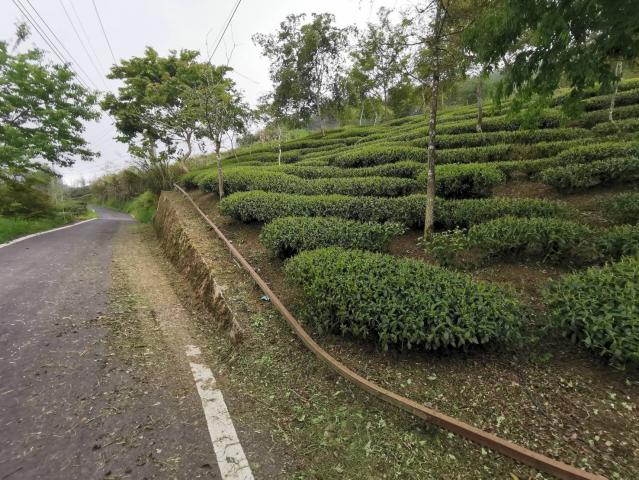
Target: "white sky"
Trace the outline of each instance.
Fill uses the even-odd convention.
[[[145,46],[151,46],[163,55],[172,49],[192,49],[206,53],[205,42],[208,31],[210,45],[215,42],[235,4],[234,0],[95,0],[107,34],[117,60],[143,55]],[[359,27],[373,20],[378,7],[402,7],[403,0],[243,0],[213,60],[214,63],[225,63],[230,48],[236,44],[229,64],[237,71],[231,74],[252,105],[260,95],[269,91],[268,62],[250,40],[254,33],[273,33],[285,16],[291,13],[332,12],[340,26],[356,23]],[[118,83],[104,78],[113,61],[94,10],[92,0],[18,0],[30,10],[32,4],[80,66],[73,65],[77,72],[83,70],[100,90],[116,90]],[[59,170],[67,184],[75,183],[81,178],[90,180],[105,173],[121,169],[130,162],[125,145],[112,140],[115,133],[111,118],[104,113],[100,120],[87,125],[85,136],[93,149],[101,152],[101,157],[93,162],[78,162],[72,167]],[[23,18],[13,0],[0,0],[0,40],[13,40],[16,21]],[[81,37],[85,38],[78,17],[89,39],[86,44],[89,55],[85,52],[65,14],[62,5],[66,7]],[[50,51],[33,27],[28,42]],[[50,59],[57,60],[51,53]]]

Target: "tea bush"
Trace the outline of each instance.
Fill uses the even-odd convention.
[[[609,108],[611,102],[612,94],[608,94],[588,98],[583,101],[584,107],[586,111],[600,110]],[[615,106],[618,107],[636,104],[639,103],[639,89],[632,89],[634,90],[619,91],[615,97]]]
[[[602,202],[602,208],[606,214],[617,222],[620,223],[634,224],[639,223],[639,192],[629,192],[616,195]]]
[[[635,225],[621,225],[599,232],[593,239],[594,249],[598,256],[599,261],[615,260],[628,255],[634,255],[639,252],[639,226]]]
[[[607,135],[612,135],[636,132],[639,131],[639,118],[631,118],[623,120],[617,121],[613,123],[612,122],[600,123],[592,128],[592,132],[598,135],[604,136]]]
[[[418,227],[423,226],[426,196],[418,194],[394,198],[370,197],[353,197],[338,195],[298,195],[256,191],[234,193],[224,198],[219,204],[220,212],[243,222],[256,222],[265,223],[277,218],[289,216],[331,216],[362,221],[385,222],[389,221],[401,223],[409,227]],[[544,200],[516,198],[489,198],[485,199],[438,200],[435,209],[436,222],[445,228],[464,227],[507,215],[518,216],[551,217],[563,214],[566,209],[561,203]]]
[[[436,166],[436,195],[446,198],[474,198],[491,196],[493,187],[506,181],[506,175],[499,169],[493,165],[479,164],[449,164]],[[427,177],[427,170],[422,166],[422,171],[418,176],[417,180],[420,188],[426,185]]]
[[[362,167],[392,163],[405,160],[410,160],[418,162],[425,162],[427,159],[427,153],[425,149],[410,146],[392,145],[375,145],[355,148],[336,155],[328,161],[333,166],[349,168]]]
[[[559,163],[565,165],[587,163],[608,158],[632,156],[639,156],[639,142],[628,142],[611,141],[574,147],[566,150],[557,155]]]
[[[526,316],[524,309],[509,293],[495,286],[474,281],[470,277],[455,273],[413,259],[399,259],[392,256],[358,250],[348,250],[332,247],[301,253],[287,262],[285,272],[288,279],[302,291],[304,298],[303,319],[321,332],[335,332],[376,342],[386,349],[393,347],[433,350],[452,348],[465,348],[475,345],[512,341],[517,338],[520,323]]]
[[[577,128],[558,128],[554,129],[539,129],[508,131],[503,131],[480,133],[473,133],[450,135],[438,135],[436,138],[436,146],[443,149],[450,148],[471,147],[509,143],[533,144],[541,142],[549,142],[571,140],[588,136],[589,134],[588,130]],[[427,137],[411,143],[416,146],[423,147],[427,146]]]
[[[639,289],[639,257],[627,257],[617,262],[600,268],[594,267],[584,271],[564,276],[560,280],[551,282],[544,292],[544,302],[551,322],[573,341],[582,344],[599,355],[609,357],[614,361],[622,363],[639,364]]]
[[[425,165],[416,162],[408,161],[403,161],[395,163],[380,165],[371,167],[351,168],[329,167],[315,167],[297,164],[283,167],[281,171],[285,173],[308,179],[320,178],[355,177],[380,176],[385,177],[416,178],[419,173],[425,169]]]
[[[392,239],[404,232],[405,227],[396,223],[388,223],[360,222],[333,217],[285,217],[274,220],[263,227],[260,237],[260,242],[274,255],[284,258],[294,255],[301,251],[330,246],[376,251],[385,250]]]
[[[503,131],[512,130],[510,131],[518,130],[522,124],[521,120],[507,116],[487,118],[482,124],[483,132]],[[447,134],[470,133],[476,132],[476,121],[473,119],[455,122],[445,123],[437,127],[437,132],[441,134]],[[535,123],[536,128],[544,129],[547,128],[555,128],[560,126],[562,118],[561,112],[554,110],[547,110]]]
[[[542,171],[541,178],[543,182],[560,190],[574,190],[585,189],[597,186],[623,182],[633,182],[639,180],[639,157],[630,157],[626,158],[611,158],[599,161],[595,161],[585,164],[577,164],[550,168]]]
[[[591,128],[598,124],[609,122],[609,114],[608,109],[603,109],[601,110],[597,110],[585,113],[570,122],[571,126],[578,126],[587,128]],[[620,120],[639,117],[639,104],[635,104],[616,108],[614,109],[614,120]]]

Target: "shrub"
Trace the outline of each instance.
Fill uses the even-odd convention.
[[[304,293],[303,318],[321,332],[339,332],[379,343],[385,350],[393,346],[410,348],[417,347],[431,350],[466,347],[494,342],[507,342],[516,338],[520,321],[526,316],[523,308],[511,295],[495,286],[473,281],[470,277],[462,275],[412,259],[400,259],[387,255],[356,250],[344,250],[333,247],[302,253],[288,261],[285,267],[286,277]]]
[[[328,162],[334,166],[352,168],[392,163],[404,160],[410,160],[420,162],[425,162],[427,158],[427,152],[423,149],[415,147],[392,145],[376,145],[374,146],[366,146],[350,150],[336,155]]]
[[[499,144],[487,146],[466,148],[460,148],[440,150],[436,152],[436,160],[438,164],[455,163],[491,162],[508,159],[512,157],[514,150],[514,146],[509,144]]]
[[[520,128],[522,121],[516,118],[511,118],[511,116],[501,116],[497,117],[488,117],[482,124],[483,131],[488,132],[507,130],[514,131]],[[444,134],[472,133],[476,131],[476,121],[473,119],[456,122],[445,123],[437,127],[437,133]],[[553,110],[549,110],[536,120],[535,125],[538,128],[555,128],[560,126],[562,117],[561,112]]]
[[[592,128],[592,132],[598,135],[604,136],[611,135],[636,132],[639,131],[639,118],[630,118],[628,119],[612,122],[600,123]]]
[[[539,257],[556,261],[575,260],[581,261],[584,256],[592,256],[592,252],[589,246],[593,233],[589,227],[570,221],[557,218],[527,218],[503,217],[484,223],[472,226],[469,230],[467,236],[467,248],[478,248],[484,256],[492,257],[529,256]]]
[[[436,138],[436,146],[443,149],[447,148],[472,147],[508,143],[512,143],[533,144],[541,142],[570,140],[578,138],[588,136],[588,130],[577,128],[557,128],[555,129],[540,129],[475,133],[438,135]],[[426,148],[429,140],[425,137],[412,142],[413,145]]]
[[[526,217],[538,217],[551,218],[565,214],[566,208],[563,204],[546,200],[522,198],[517,198],[495,197],[497,198],[473,199],[467,199],[440,201],[436,204],[436,220],[438,224],[446,229],[451,229],[457,227],[468,228],[469,226],[505,216]]]
[[[609,121],[609,113],[607,109],[588,112],[571,121],[571,125],[584,127],[586,128],[590,128],[597,124]],[[615,120],[619,120],[639,117],[639,104],[635,104],[616,108],[615,107],[614,114]]]
[[[283,167],[281,171],[285,173],[308,179],[323,178],[340,178],[376,176],[387,177],[416,178],[419,172],[423,171],[425,168],[424,164],[410,161],[405,161],[394,163],[375,166],[371,167],[353,168],[345,168],[325,166],[313,167],[299,164]]]
[[[596,230],[585,225],[558,218],[519,218],[507,216],[471,226],[466,234],[456,230],[435,235],[427,246],[433,256],[443,263],[454,263],[453,258],[458,253],[474,254],[480,259],[521,256],[541,258],[545,261],[582,264],[613,260],[639,252],[639,227],[626,225],[604,230]]]
[[[584,164],[579,164],[556,167],[545,170],[541,173],[542,182],[561,190],[574,190],[591,188],[591,187],[619,182],[633,182],[639,179],[639,157],[630,157],[628,158],[615,158]]]
[[[256,222],[265,223],[277,218],[289,216],[331,216],[362,221],[385,222],[389,221],[401,223],[410,227],[423,226],[426,196],[417,194],[408,196],[393,198],[370,197],[366,196],[356,197],[337,195],[325,195],[311,196],[286,194],[258,191],[236,193],[226,197],[219,203],[221,213],[231,216],[243,222]],[[438,224],[448,228],[459,226],[464,227],[506,215],[521,216],[552,217],[564,213],[565,207],[557,202],[533,199],[503,198],[440,200],[436,203],[435,213]]]
[[[303,250],[308,250],[330,246],[335,246],[375,251],[385,250],[392,238],[402,234],[405,228],[401,225],[396,223],[379,223],[369,222],[365,223],[333,217],[286,217],[277,219],[263,227],[260,237],[261,241],[272,254],[284,258],[294,255]]]
[[[611,102],[612,94],[608,94],[606,95],[600,95],[585,99],[583,103],[586,111],[600,110],[609,108]],[[619,91],[615,97],[615,105],[620,107],[622,106],[631,105],[639,103],[639,89],[632,89],[634,90]]]
[[[639,142],[627,142],[611,141],[573,147],[562,152],[557,155],[558,162],[565,165],[587,163],[608,158],[616,157],[639,156]]]
[[[401,196],[417,191],[418,183],[412,179],[388,177],[336,178],[322,178],[314,180],[310,180],[268,169],[241,169],[227,170],[224,175],[224,185],[226,194],[254,190],[260,190],[283,193],[291,193],[307,195],[337,194],[350,195]],[[217,193],[217,173],[211,171],[199,177],[199,186],[202,190]]]
[[[502,171],[492,165],[480,164],[449,164],[447,165],[441,165],[436,167],[436,195],[447,198],[474,198],[491,196],[493,187],[506,181],[506,176]],[[427,170],[422,166],[422,170],[417,179],[419,186],[425,186],[427,181]]]
[[[639,192],[629,192],[616,195],[602,203],[602,208],[608,216],[609,216],[618,223],[623,223],[634,224],[639,223]]]
[[[626,257],[618,262],[599,268],[594,267],[584,271],[564,276],[560,280],[551,282],[544,292],[544,299],[547,311],[552,323],[560,328],[565,335],[600,355],[609,357],[618,362],[634,364],[639,363],[639,289],[639,257]]]

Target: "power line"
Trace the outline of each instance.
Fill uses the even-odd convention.
[[[70,63],[58,49],[35,19],[19,1],[20,0],[11,0],[14,4],[39,35],[46,44],[63,65],[68,65],[71,70],[76,74],[78,80],[86,89],[90,90],[90,88],[81,76],[73,68]]]
[[[223,30],[220,35],[218,40],[212,52],[209,57],[209,62],[216,52],[234,16],[241,3],[242,0],[237,0],[236,4],[229,17]]]
[[[92,86],[97,90],[99,89],[95,84],[91,79],[91,78],[73,56],[53,30],[48,24],[38,11],[33,5],[30,0],[26,0],[31,8],[42,22],[58,43],[66,53],[76,65]],[[17,0],[20,2],[21,4],[21,0]]]
[[[98,76],[102,81],[103,87],[107,88],[103,78],[102,79],[102,74],[93,59],[79,33],[64,4],[62,0],[59,0],[60,5],[61,5],[68,20],[71,25],[74,32],[84,51],[96,72]]]
[[[109,40],[105,29],[100,16],[95,0],[92,0],[92,1],[96,15],[98,19],[103,34],[107,44],[113,60],[113,63],[116,64],[118,63],[115,56]]]
[[[102,68],[103,63],[100,57],[97,53],[92,44],[90,37],[84,27],[84,23],[81,19],[74,5],[73,0],[69,0],[69,4],[70,4],[76,19],[78,21],[81,30],[84,35],[84,37],[100,68]]]

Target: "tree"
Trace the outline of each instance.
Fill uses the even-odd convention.
[[[210,140],[214,144],[217,165],[218,187],[219,199],[224,197],[224,183],[220,151],[224,136],[231,132],[238,133],[243,133],[250,114],[249,106],[242,100],[242,96],[237,90],[232,79],[226,77],[226,73],[231,70],[229,67],[221,66],[216,67],[206,63],[207,67],[203,80],[195,87],[189,89],[185,96],[187,109],[190,115],[198,119],[198,137]]]
[[[48,165],[65,167],[73,165],[77,159],[89,161],[95,158],[98,154],[89,149],[86,142],[82,137],[84,122],[100,118],[96,107],[96,95],[82,86],[69,66],[46,63],[43,51],[32,49],[22,53],[10,53],[7,42],[0,42],[0,181],[13,181],[25,177],[35,171],[47,171]],[[17,46],[28,34],[24,29],[19,29]]]
[[[197,121],[191,109],[186,108],[185,93],[191,88],[197,88],[203,81],[207,64],[197,62],[198,52],[189,50],[173,51],[166,57],[162,57],[153,49],[147,46],[144,56],[132,58],[112,67],[108,78],[123,80],[123,86],[119,88],[117,95],[109,93],[102,102],[102,108],[109,112],[115,119],[119,133],[118,140],[129,145],[129,152],[137,158],[148,160],[153,164],[167,164],[173,160],[184,161],[190,157],[196,137]],[[161,144],[160,151],[157,144]]]
[[[428,137],[427,196],[424,229],[424,237],[429,239],[434,229],[434,219],[436,180],[435,176],[436,154],[436,133],[440,91],[443,84],[451,84],[466,75],[469,59],[463,47],[462,34],[472,16],[474,4],[471,0],[434,0],[423,6],[418,6],[413,11],[405,12],[403,22],[409,30],[409,42],[415,49],[407,74],[421,84],[425,103],[428,95],[430,99]]]
[[[358,37],[356,47],[351,54],[354,60],[351,74],[362,87],[361,91],[365,94],[372,90],[376,90],[381,99],[384,109],[383,119],[387,118],[389,91],[403,80],[408,61],[407,36],[403,25],[399,23],[394,25],[390,18],[392,11],[381,7],[378,12],[378,23],[369,23],[365,32]]]
[[[586,88],[599,84],[605,89],[612,89],[621,76],[621,62],[633,62],[639,54],[639,11],[636,0],[578,0],[553,2],[546,0],[505,0],[484,15],[471,30],[480,61],[495,68],[500,67],[504,68],[503,92],[508,95],[515,93],[524,101],[534,96],[550,97],[564,80],[573,90],[565,105],[568,109],[577,102]],[[506,57],[511,57],[511,61],[503,62]],[[614,94],[610,110],[614,107]]]
[[[280,29],[277,33],[269,35],[257,34],[253,36],[253,41],[262,48],[263,54],[271,60],[270,75],[274,85],[273,102],[278,110],[300,122],[307,122],[313,113],[317,114],[323,134],[324,128],[322,107],[327,97],[331,99],[331,93],[335,91],[334,87],[339,81],[342,72],[344,54],[347,50],[349,29],[334,26],[335,19],[332,14],[312,14],[310,23],[303,23],[305,15],[289,15],[280,25]]]

